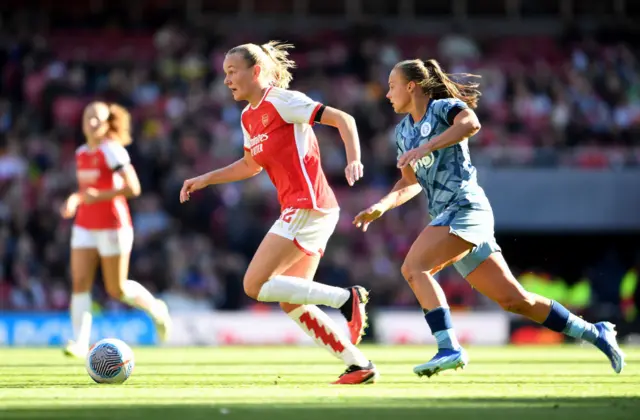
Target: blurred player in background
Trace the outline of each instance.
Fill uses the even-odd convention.
[[[591,324],[574,315],[557,302],[524,290],[511,273],[494,238],[494,218],[488,199],[477,181],[476,170],[470,160],[468,138],[480,131],[480,123],[471,108],[475,108],[480,95],[477,84],[460,84],[450,79],[435,60],[409,60],[398,63],[390,73],[388,97],[395,112],[408,114],[397,126],[395,132],[399,165],[403,175],[388,195],[355,217],[354,224],[365,232],[369,224],[387,211],[403,204],[424,190],[427,195],[431,222],[418,237],[410,249],[402,267],[402,274],[413,290],[425,314],[426,320],[438,343],[438,352],[430,361],[414,368],[415,374],[430,376],[440,371],[465,366],[468,361],[467,354],[457,341],[445,295],[433,276],[451,263],[473,287],[508,311],[522,315],[550,329],[594,344],[608,357],[615,372],[620,373],[624,365],[624,355],[617,344],[614,326],[607,322]]]
[[[276,188],[282,212],[257,250],[246,272],[243,284],[247,296],[262,302],[279,302],[283,310],[318,344],[346,363],[347,369],[335,383],[340,384],[372,383],[377,377],[376,367],[355,347],[360,341],[366,325],[365,305],[368,300],[368,292],[360,286],[343,289],[313,282],[320,258],[339,219],[338,203],[321,167],[319,147],[311,125],[318,123],[336,127],[345,143],[347,162],[345,173],[350,186],[364,175],[355,120],[346,113],[316,102],[300,92],[287,90],[292,77],[290,70],[296,64],[288,58],[287,49],[293,45],[272,42],[263,45],[247,44],[230,49],[224,60],[225,83],[230,89],[235,100],[249,102],[241,115],[241,125],[244,136],[244,157],[228,166],[185,181],[180,194],[181,203],[187,201],[191,193],[206,186],[242,180],[255,176],[265,168]],[[316,304],[339,308],[347,320],[352,342],[342,335],[337,325]]]
[[[133,227],[126,198],[140,195],[140,184],[125,147],[131,143],[129,112],[119,105],[94,102],[86,106],[83,117],[83,130],[87,142],[76,150],[76,167],[79,190],[68,197],[60,212],[65,219],[75,217],[71,240],[71,267],[73,290],[70,307],[74,337],[66,346],[65,353],[71,356],[84,357],[88,351],[92,319],[91,312],[91,290],[98,265],[101,266],[106,291],[113,298],[145,311],[155,322],[160,340],[166,339],[170,322],[167,306],[162,301],[155,299],[149,291],[140,284],[132,280],[127,280],[130,255],[133,243]]]

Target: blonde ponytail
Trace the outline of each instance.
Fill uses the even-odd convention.
[[[273,64],[272,72],[274,80],[273,85],[282,88],[288,88],[293,78],[290,69],[294,69],[296,65],[294,61],[290,59],[288,49],[293,49],[295,45],[276,41],[269,41],[269,42],[260,46],[261,48],[267,55]]]
[[[285,43],[278,41],[270,41],[262,45],[252,44],[246,44],[235,47],[228,51],[227,55],[236,53],[241,54],[250,66],[259,65],[268,75],[271,85],[282,88],[288,88],[293,78],[290,70],[296,67],[295,62],[289,58],[289,54],[288,50],[294,48],[294,44]]]

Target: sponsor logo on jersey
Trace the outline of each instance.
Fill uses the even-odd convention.
[[[434,163],[435,159],[433,155],[433,153],[431,153],[427,155],[418,160],[413,166],[414,171],[416,171],[421,168],[425,168],[426,169],[431,167]]]
[[[86,184],[94,183],[100,176],[100,169],[79,169],[77,172],[78,181],[81,183]]]
[[[263,133],[256,136],[250,139],[249,142],[251,151],[251,155],[254,156],[260,153],[262,153],[263,149],[263,145],[262,143],[267,140],[268,140],[269,136],[268,135]]]
[[[269,136],[266,134],[262,133],[254,137],[249,140],[249,145],[251,148],[267,140],[268,140]]]

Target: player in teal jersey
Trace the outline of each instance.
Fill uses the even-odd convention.
[[[476,171],[470,160],[468,140],[482,128],[474,111],[480,95],[477,84],[463,84],[452,80],[434,60],[423,61],[418,59],[399,62],[390,72],[388,97],[396,113],[407,114],[395,129],[398,161],[403,176],[388,195],[355,217],[354,224],[365,232],[369,224],[387,211],[403,204],[424,190],[428,199],[431,222],[414,242],[406,257],[401,270],[424,311],[426,320],[438,344],[438,352],[430,361],[414,368],[415,374],[430,376],[440,371],[465,366],[468,362],[467,354],[457,341],[445,294],[432,276],[450,264],[477,290],[498,303],[505,310],[522,315],[552,330],[591,342],[607,356],[615,372],[620,373],[624,365],[624,355],[617,343],[614,325],[607,322],[589,323],[571,313],[558,302],[526,291],[513,276],[494,237],[494,222],[492,209],[484,192],[477,182]]]

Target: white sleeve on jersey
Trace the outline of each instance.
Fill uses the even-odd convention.
[[[75,153],[76,157],[84,152],[88,151],[89,149],[90,148],[86,145],[88,144],[83,144],[76,149]]]
[[[243,135],[243,146],[245,150],[250,151],[251,149],[250,142],[250,138],[249,134],[244,127],[244,125],[241,121],[241,127]]]
[[[125,148],[121,145],[114,141],[107,141],[101,145],[101,149],[104,154],[106,162],[109,168],[115,171],[120,169],[130,163],[130,158],[128,153]]]
[[[278,89],[278,91],[272,93],[269,97],[270,102],[275,106],[278,112],[285,122],[293,124],[313,124],[313,120],[317,112],[321,108],[322,104],[313,100],[301,92]]]

